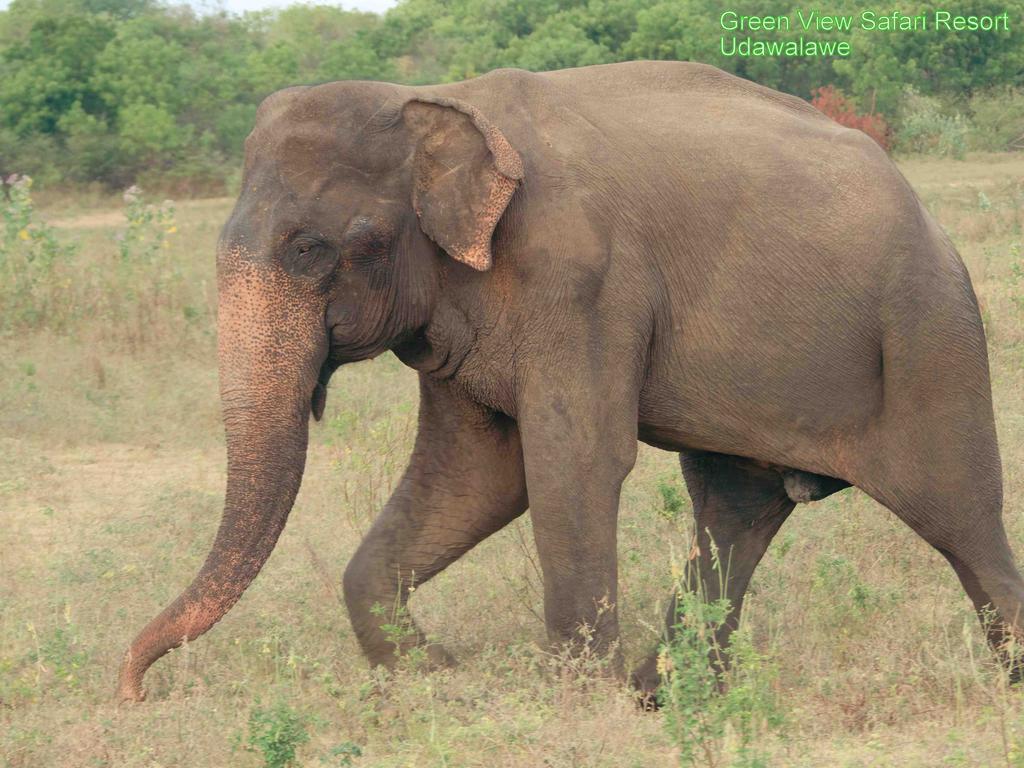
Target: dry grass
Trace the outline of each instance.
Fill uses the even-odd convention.
[[[521,519],[417,592],[412,611],[462,660],[456,671],[427,675],[409,669],[388,680],[365,668],[338,596],[341,571],[402,468],[411,443],[416,407],[414,375],[391,357],[341,370],[331,388],[325,421],[313,430],[309,467],[293,516],[269,565],[238,606],[209,635],[158,663],[149,676],[150,702],[120,709],[111,701],[119,656],[134,632],[185,585],[199,566],[218,522],[224,479],[212,328],[213,243],[229,201],[181,205],[169,255],[180,270],[173,301],[139,329],[121,313],[115,329],[102,304],[61,335],[40,331],[0,339],[0,673],[0,763],[7,766],[258,766],[261,756],[245,750],[252,709],[283,700],[304,716],[311,739],[298,751],[299,765],[345,765],[330,749],[349,742],[363,750],[355,766],[671,766],[676,760],[659,715],[642,715],[615,685],[564,680],[541,650],[540,591],[526,521]],[[966,599],[946,563],[885,510],[854,490],[799,509],[777,538],[755,578],[747,614],[760,646],[774,649],[788,726],[764,746],[775,766],[1023,765],[1024,717],[1019,693],[1006,690],[995,673]],[[904,169],[959,246],[975,280],[989,332],[999,432],[1004,453],[1008,526],[1019,553],[1024,550],[1024,254],[1021,250],[1024,160],[1005,156],[967,161],[908,161]],[[645,447],[623,494],[621,521],[621,610],[626,655],[634,661],[657,640],[661,601],[671,585],[670,561],[687,546],[683,530],[659,515],[658,483],[681,484],[673,456]],[[47,213],[84,244],[77,268],[94,274],[109,268],[117,219],[109,210],[61,207]],[[181,306],[199,307],[182,322]]]

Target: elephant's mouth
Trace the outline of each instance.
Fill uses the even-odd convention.
[[[317,421],[321,420],[326,405],[327,385],[331,376],[338,366],[338,363],[332,363],[329,357],[321,366],[317,379],[311,395],[311,411],[313,418]]]
[[[327,385],[333,373],[342,365],[372,359],[389,350],[401,346],[416,336],[421,335],[421,331],[405,331],[394,337],[383,335],[386,341],[376,340],[369,343],[347,342],[339,331],[342,324],[338,323],[328,328],[328,354],[320,368],[316,383],[311,393],[310,402],[311,413],[316,421],[320,421],[325,408],[327,392]]]

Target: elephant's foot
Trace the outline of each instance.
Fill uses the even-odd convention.
[[[428,671],[434,671],[453,668],[457,666],[457,661],[442,644],[435,642],[429,642],[422,638],[418,641],[414,640],[401,644],[398,648],[393,643],[386,646],[382,644],[372,650],[364,650],[371,667],[382,666],[390,670],[397,668],[403,660],[414,659],[419,668]]]
[[[644,711],[655,711],[659,709],[657,697],[657,691],[661,683],[661,676],[658,670],[658,654],[652,654],[631,672],[629,680],[630,686],[634,691],[639,707]]]

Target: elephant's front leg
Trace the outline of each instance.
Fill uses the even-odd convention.
[[[421,644],[434,664],[447,664],[452,661],[441,646],[426,644],[426,638],[404,612],[411,588],[421,585],[489,535],[496,532],[525,511],[527,500],[519,433],[514,421],[486,410],[460,396],[449,387],[421,376],[421,397],[418,432],[412,458],[402,480],[347,567],[344,578],[344,594],[355,634],[371,664],[395,665],[398,653]],[[385,626],[404,626],[400,640]]]
[[[519,415],[533,528],[544,579],[545,619],[551,644],[578,652],[587,646],[599,653],[613,652],[612,669],[617,675],[622,673],[621,655],[618,648],[616,527],[621,484],[635,463],[637,448],[637,396],[629,375],[623,375],[610,382],[584,380],[594,374],[593,366],[569,364],[549,367],[542,376],[535,378],[522,396]],[[573,371],[582,373],[582,380],[573,380]]]

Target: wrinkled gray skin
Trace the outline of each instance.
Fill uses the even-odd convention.
[[[309,415],[322,413],[326,384],[335,367],[391,351],[420,374],[421,402],[416,447],[400,484],[345,571],[344,592],[355,632],[371,663],[394,664],[394,650],[371,607],[393,603],[529,508],[544,578],[546,627],[552,643],[578,643],[585,623],[599,652],[613,649],[618,636],[616,526],[620,486],[634,464],[638,440],[679,453],[697,521],[692,585],[702,580],[711,599],[721,594],[719,574],[712,571],[710,539],[728,564],[725,590],[737,616],[753,569],[796,502],[811,501],[853,484],[889,508],[949,560],[976,606],[996,609],[990,638],[997,646],[1015,630],[1024,592],[1001,522],[1002,489],[983,329],[970,280],[957,253],[886,155],[863,133],[842,128],[803,102],[699,64],[639,62],[538,74],[507,70],[453,85],[421,87],[349,81],[283,91],[265,100],[248,141],[242,192],[218,246],[220,365],[229,472],[224,520],[207,561],[191,586],[135,638],[121,671],[120,696],[139,700],[145,669],[169,649],[206,631],[233,605],[270,555],[302,480]],[[652,656],[632,679],[646,693],[658,683]],[[426,646],[434,662],[451,661],[440,645]]]

